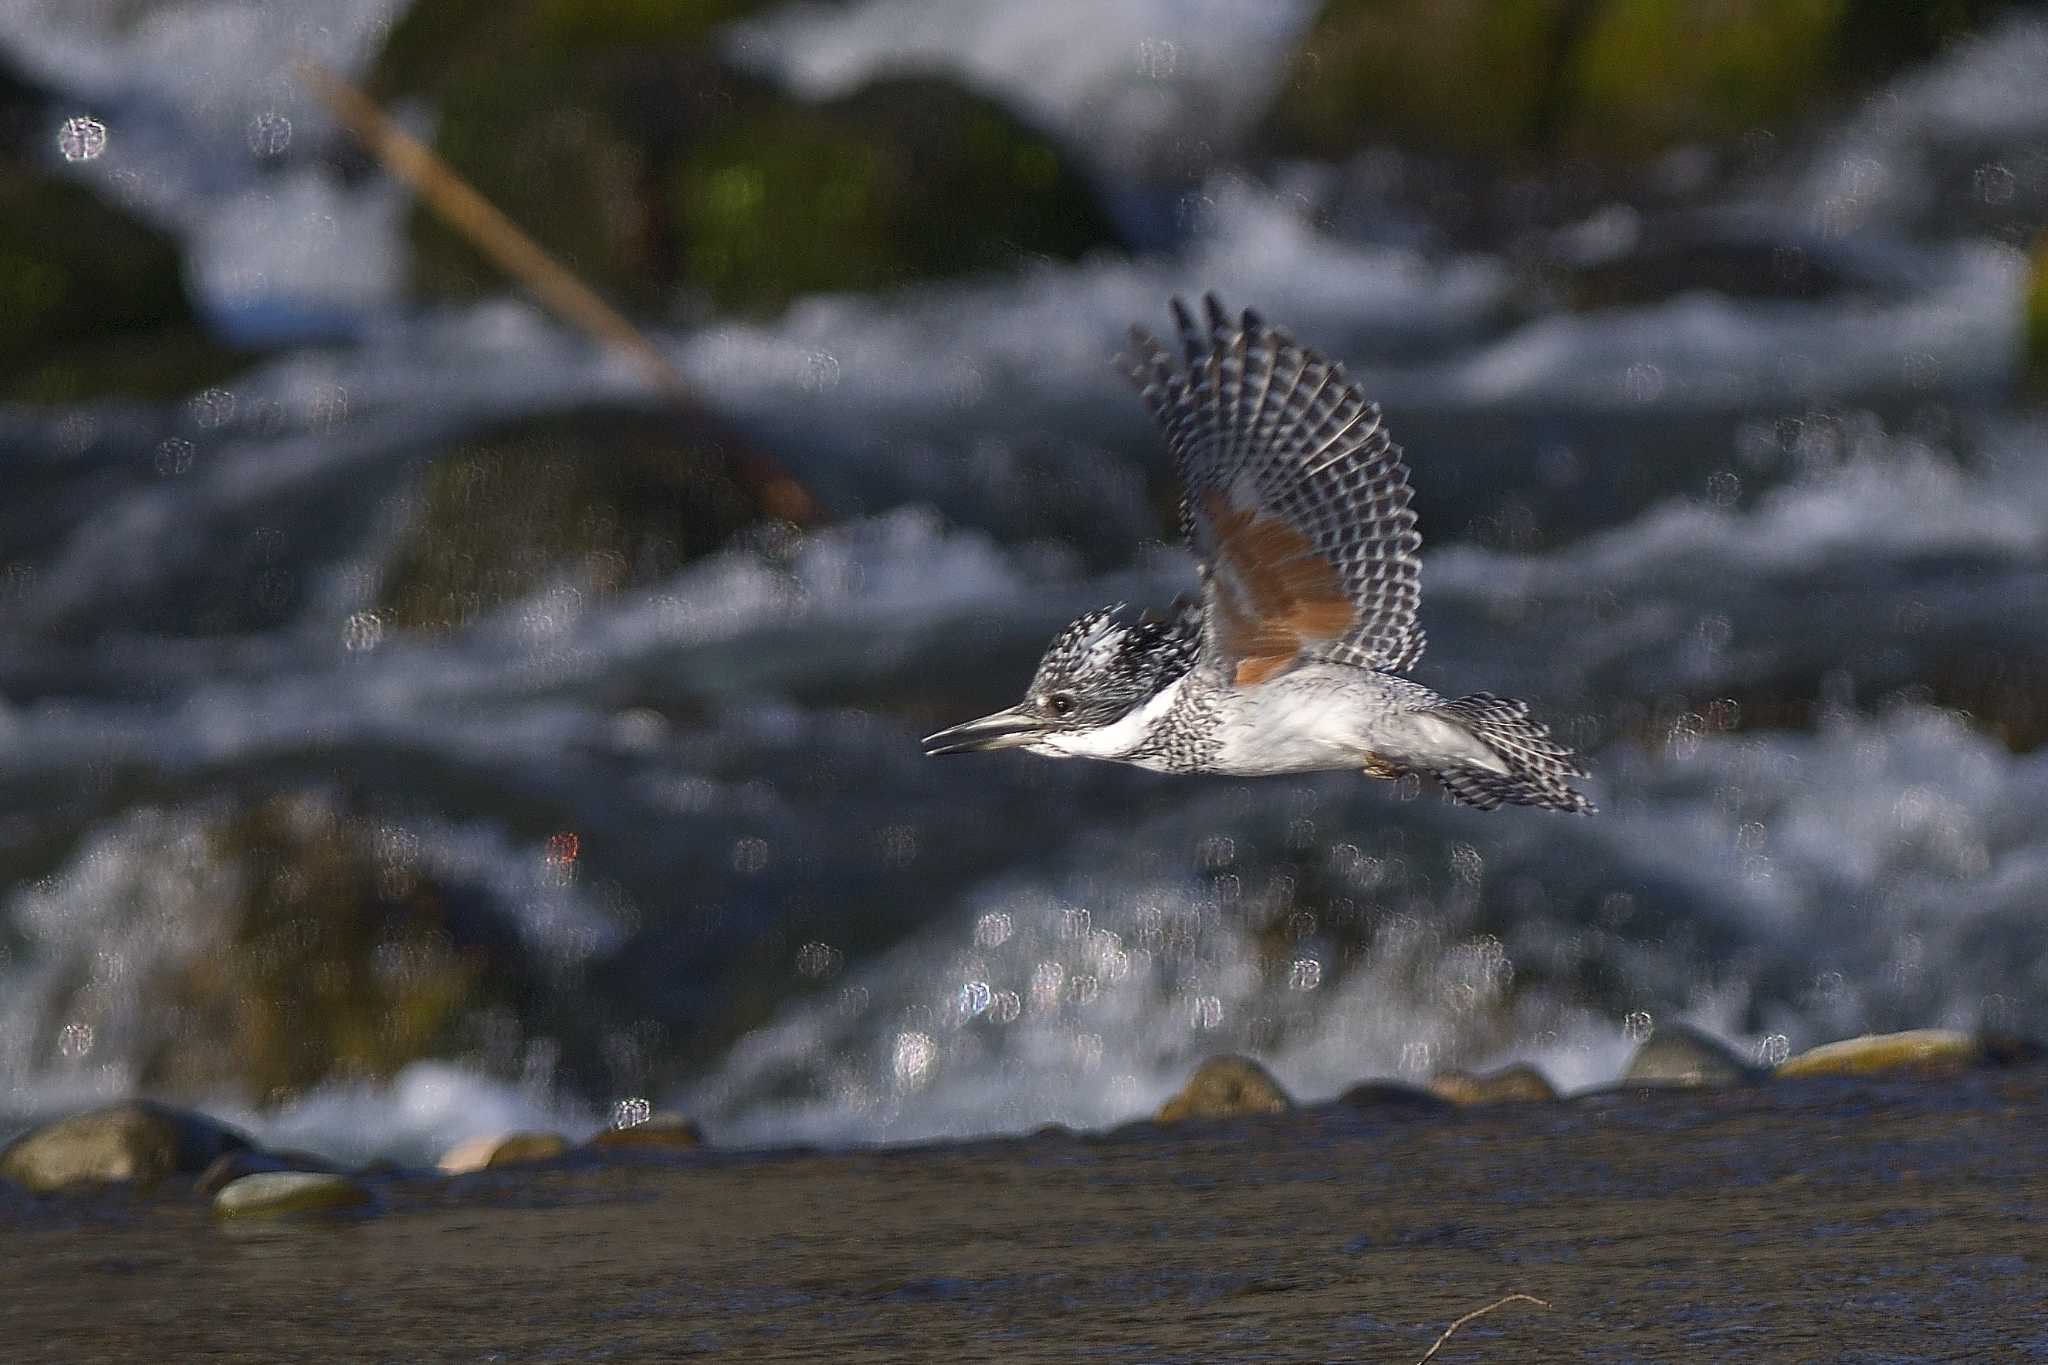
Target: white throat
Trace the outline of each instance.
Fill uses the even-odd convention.
[[[1115,760],[1125,757],[1138,749],[1155,726],[1172,706],[1188,676],[1184,674],[1179,679],[1110,725],[1087,731],[1049,734],[1029,745],[1034,751],[1053,755]]]

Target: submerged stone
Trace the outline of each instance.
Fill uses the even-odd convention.
[[[207,1166],[194,1183],[194,1192],[202,1196],[212,1196],[228,1185],[248,1175],[287,1172],[326,1174],[340,1174],[339,1168],[325,1159],[314,1154],[296,1151],[275,1152],[251,1148],[223,1153]]]
[[[360,1208],[373,1201],[368,1189],[349,1177],[337,1174],[299,1171],[278,1171],[247,1174],[226,1184],[213,1199],[214,1212],[220,1217],[269,1217]]]
[[[1282,1112],[1293,1108],[1293,1102],[1274,1077],[1257,1062],[1243,1056],[1225,1056],[1208,1059],[1198,1067],[1184,1087],[1161,1107],[1155,1120],[1162,1123]]]
[[[148,1101],[129,1101],[55,1120],[18,1137],[0,1153],[0,1176],[37,1191],[50,1191],[78,1185],[127,1182],[150,1183],[168,1176],[199,1172],[224,1153],[249,1147],[248,1138],[204,1115]]]

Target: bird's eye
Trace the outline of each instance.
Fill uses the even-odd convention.
[[[1075,703],[1071,696],[1064,694],[1054,694],[1047,699],[1047,705],[1055,716],[1064,717],[1074,711]]]

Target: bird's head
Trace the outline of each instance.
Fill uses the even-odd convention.
[[[940,731],[924,740],[926,754],[933,756],[1021,747],[1043,755],[1113,758],[1132,751],[1143,732],[1141,708],[1188,669],[1193,657],[1193,635],[1174,623],[1151,617],[1128,623],[1119,621],[1120,604],[1080,616],[1059,633],[1041,660],[1023,701],[1008,709]]]

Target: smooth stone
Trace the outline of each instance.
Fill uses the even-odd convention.
[[[517,1164],[546,1160],[561,1156],[571,1149],[566,1137],[550,1132],[518,1132],[505,1135],[491,1135],[469,1139],[449,1149],[436,1164],[443,1173],[453,1175]]]
[[[1680,1088],[1729,1086],[1750,1082],[1765,1074],[1723,1041],[1699,1029],[1682,1023],[1661,1026],[1633,1055],[1619,1082],[1622,1087],[1658,1086]]]
[[[1169,1099],[1156,1114],[1157,1122],[1168,1123],[1191,1119],[1212,1119],[1283,1112],[1293,1108],[1293,1101],[1270,1073],[1255,1060],[1233,1055],[1212,1058],[1200,1065],[1180,1092]]]
[[[59,1119],[25,1133],[0,1152],[0,1175],[38,1192],[84,1184],[155,1181],[171,1175],[198,1173],[224,1153],[249,1148],[246,1136],[199,1113],[147,1101],[128,1101]]]
[[[273,1171],[246,1174],[225,1184],[214,1197],[213,1210],[220,1217],[264,1217],[359,1208],[371,1203],[371,1192],[351,1178],[335,1173],[296,1171]]]
[[[1539,1070],[1529,1064],[1513,1064],[1490,1072],[1480,1073],[1458,1070],[1441,1073],[1428,1083],[1429,1091],[1440,1098],[1458,1105],[1550,1101],[1559,1098],[1557,1090]]]
[[[1402,1082],[1387,1080],[1368,1080],[1350,1087],[1339,1098],[1339,1102],[1354,1109],[1402,1112],[1431,1112],[1450,1108],[1448,1101],[1428,1090]]]
[[[251,1148],[224,1153],[205,1168],[194,1184],[194,1192],[202,1196],[212,1196],[234,1181],[251,1174],[285,1172],[340,1174],[340,1168],[315,1154],[298,1151],[276,1152]]]
[[[1957,1030],[1925,1029],[1877,1035],[1865,1035],[1821,1045],[1781,1062],[1774,1072],[1780,1078],[1792,1079],[1817,1076],[1860,1076],[1902,1071],[1954,1070],[1973,1066],[1984,1060],[1985,1049],[1974,1036]]]
[[[680,1115],[668,1113],[657,1113],[640,1123],[621,1128],[611,1128],[601,1131],[589,1139],[585,1145],[592,1149],[613,1151],[624,1150],[685,1150],[701,1146],[704,1140],[701,1129],[692,1121]]]

